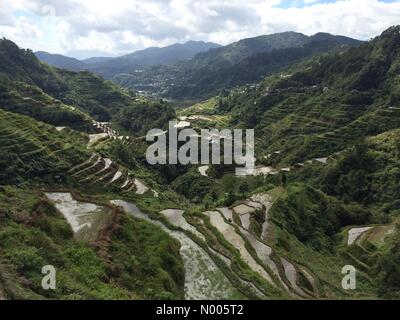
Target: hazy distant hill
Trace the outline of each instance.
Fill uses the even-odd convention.
[[[198,53],[208,51],[209,49],[221,47],[218,44],[199,41],[190,41],[183,44],[173,44],[173,45],[161,48],[153,47],[142,50],[116,58],[91,64],[89,67],[90,70],[108,79],[118,74],[130,72],[150,66],[157,65],[164,65],[173,63],[179,60],[189,59],[193,57]]]
[[[145,72],[119,75],[112,80],[125,87],[153,92],[157,94],[176,99],[193,100],[205,98],[217,94],[220,90],[251,82],[256,82],[267,75],[280,70],[292,64],[319,53],[328,51],[339,46],[352,46],[360,44],[360,41],[341,36],[336,36],[324,33],[319,33],[311,37],[298,33],[290,32],[276,34],[241,40],[235,43],[199,54],[189,61],[180,61],[174,64],[163,66],[156,66],[146,69]]]
[[[199,41],[189,41],[183,44],[174,44],[163,48],[153,47],[142,50],[116,58],[100,57],[89,58],[81,61],[76,59],[57,54],[52,54],[45,52],[37,52],[36,55],[40,60],[54,66],[71,71],[89,70],[98,74],[106,78],[111,78],[117,74],[136,71],[135,70],[154,65],[161,65],[173,63],[177,61],[192,58],[197,54],[211,49],[221,47],[217,44]]]
[[[91,57],[93,58],[89,58],[82,60],[81,61],[86,64],[91,64],[102,63],[114,59],[111,57]]]
[[[71,71],[79,71],[87,69],[87,68],[86,64],[81,61],[77,59],[65,56],[58,54],[53,54],[46,52],[41,51],[35,53],[39,60],[53,66]]]
[[[294,32],[284,32],[269,35],[265,35],[252,38],[243,39],[237,42],[206,52],[198,54],[192,62],[193,68],[209,67],[212,65],[217,65],[220,67],[226,65],[231,65],[237,63],[243,59],[259,53],[268,52],[275,50],[302,46],[307,42],[308,38],[306,35]]]

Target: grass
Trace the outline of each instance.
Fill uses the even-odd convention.
[[[179,246],[163,231],[145,222],[134,219],[126,215],[122,216],[118,227],[112,238],[112,244],[109,250],[112,263],[104,259],[91,247],[87,243],[76,240],[67,222],[39,192],[6,187],[0,193],[0,212],[2,218],[0,222],[0,264],[6,272],[0,275],[0,285],[8,298],[19,299],[45,298],[62,299],[104,299],[183,298],[183,278],[182,265],[179,255]],[[57,289],[53,291],[46,291],[41,288],[41,267],[49,264],[55,266],[57,271]]]
[[[35,121],[31,118],[0,110],[0,147],[3,151],[0,157],[0,161],[2,165],[2,169],[0,169],[0,183],[6,184],[13,183],[21,183],[40,178],[44,184],[46,180],[67,179],[65,173],[69,167],[75,165],[87,155],[84,136],[80,134],[67,129],[59,133],[53,126]]]

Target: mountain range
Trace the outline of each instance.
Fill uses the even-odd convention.
[[[161,82],[162,94],[167,97],[178,100],[196,99],[200,100],[217,94],[223,89],[228,89],[248,83],[256,83],[268,75],[282,70],[290,65],[336,48],[356,46],[363,42],[342,36],[336,36],[325,33],[320,33],[310,36],[292,32],[271,35],[243,40],[228,46],[197,55],[190,61],[185,61],[166,66],[155,66],[146,73],[137,74],[133,76],[123,75],[115,79],[115,82],[127,87],[132,88],[144,82]],[[159,86],[155,86],[155,90],[159,90]]]
[[[68,70],[73,71],[89,70],[108,79],[120,73],[133,72],[138,69],[142,69],[148,66],[168,64],[181,60],[189,59],[199,53],[210,49],[219,47],[219,45],[214,43],[198,41],[189,41],[182,44],[175,44],[162,48],[152,47],[119,57],[113,58],[99,57],[89,58],[81,61],[77,59],[57,54],[52,54],[45,52],[35,52],[36,56],[42,61],[51,65]]]
[[[180,100],[193,100],[206,98],[216,94],[222,89],[227,89],[250,82],[257,82],[267,75],[280,70],[291,64],[340,46],[353,46],[360,45],[360,41],[345,37],[321,33],[311,36],[293,32],[285,32],[276,34],[260,36],[246,39],[224,46],[220,46],[210,43],[189,41],[185,44],[177,44],[163,48],[150,48],[117,58],[94,58],[83,61],[57,55],[52,55],[41,52],[36,53],[39,59],[54,66],[67,69],[72,71],[89,70],[124,87],[147,92],[154,95]]]

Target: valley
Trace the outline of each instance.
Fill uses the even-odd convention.
[[[134,84],[119,86],[87,71],[67,71],[41,63],[31,51],[20,49],[8,39],[0,41],[0,299],[78,299],[231,300],[398,299],[400,290],[399,274],[400,154],[400,29],[397,25],[364,44],[349,38],[320,34],[309,37],[294,32],[243,40],[231,46],[215,46],[186,60],[150,67],[139,77],[153,74],[170,77],[170,69],[181,82],[167,96],[178,100],[170,101],[141,95]],[[146,160],[146,133],[152,128],[168,131],[168,121],[178,120],[177,130],[222,128],[255,129],[256,169],[250,174],[235,175],[236,164],[182,165],[178,164],[150,165]],[[42,265],[54,265],[58,273],[57,290],[47,291],[40,286]],[[342,286],[342,268],[352,264],[357,270],[357,289],[345,290]],[[265,67],[245,75],[242,70],[252,70],[262,60]],[[193,68],[208,75],[187,77]],[[133,81],[130,75],[117,83]],[[242,74],[239,82],[232,74]],[[218,75],[221,81],[211,82]]]

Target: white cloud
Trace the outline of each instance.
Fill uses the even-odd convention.
[[[290,30],[311,34],[322,31],[350,36],[361,39],[367,39],[378,34],[391,25],[400,24],[400,1],[389,3],[376,0],[342,0],[331,3],[321,3],[317,0],[295,0],[291,8],[280,8],[281,0],[113,0],[0,0],[0,34],[10,38],[23,47],[30,47],[35,50],[46,50],[63,53],[82,50],[99,50],[107,52],[121,54],[151,46],[162,46],[191,39],[210,41],[226,44],[242,38]]]
[[[1,10],[4,9],[0,7],[0,26],[11,26],[15,25],[15,20],[14,16],[12,16],[9,12]]]
[[[386,3],[375,0],[342,0],[334,3],[316,4],[302,8],[275,9],[266,13],[263,17],[263,26],[271,32],[276,31],[282,31],[290,29],[308,34],[313,34],[317,32],[326,32],[348,36],[361,39],[368,39],[379,34],[385,29],[392,25],[400,24],[400,2]]]

